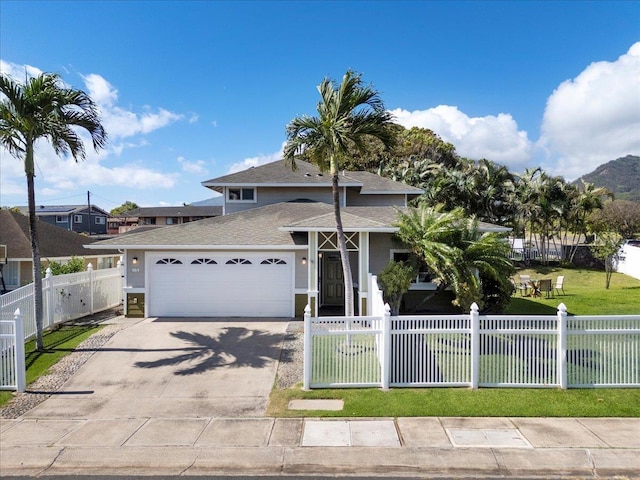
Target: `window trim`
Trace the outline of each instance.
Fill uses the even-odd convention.
[[[63,215],[56,215],[56,223],[68,223],[68,218]]]
[[[105,223],[105,217],[103,216],[96,216],[95,219],[95,224],[98,225],[104,225]]]
[[[81,214],[74,214],[73,217],[73,222],[76,223],[83,223],[83,215]]]
[[[257,187],[226,187],[226,201],[229,203],[257,203]],[[231,190],[240,190],[240,199],[231,199]],[[253,199],[244,199],[244,192],[251,190]]]

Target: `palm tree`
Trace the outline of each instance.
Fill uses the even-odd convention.
[[[42,335],[43,315],[41,266],[35,209],[34,164],[34,143],[41,138],[47,139],[57,154],[71,154],[76,161],[85,158],[85,150],[83,142],[73,127],[78,127],[87,131],[91,136],[94,148],[98,150],[106,145],[106,134],[101,124],[97,107],[93,101],[85,92],[64,86],[58,75],[44,73],[25,80],[24,84],[18,83],[5,74],[0,74],[0,91],[3,95],[0,105],[0,144],[15,157],[23,161],[27,180],[28,200],[34,284],[34,307],[36,323],[36,345],[38,350],[43,350]]]
[[[360,75],[350,70],[345,73],[340,86],[326,77],[318,87],[321,99],[317,106],[318,117],[311,117],[304,115],[293,119],[286,127],[287,142],[284,148],[284,160],[295,170],[295,160],[302,155],[317,165],[321,171],[329,171],[332,178],[333,203],[338,241],[342,262],[345,293],[345,315],[352,316],[354,311],[353,300],[353,282],[340,211],[338,182],[340,168],[350,150],[366,151],[366,140],[373,138],[379,140],[387,149],[392,146],[395,138],[391,128],[392,115],[384,109],[384,105],[377,91],[370,86],[364,85]]]

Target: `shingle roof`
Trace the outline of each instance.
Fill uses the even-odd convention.
[[[143,207],[126,212],[126,216],[151,217],[195,217],[199,216],[204,217],[209,217],[222,215],[222,206],[196,206],[188,205],[186,206],[154,207]]]
[[[38,228],[41,258],[49,258],[91,255],[90,251],[84,248],[84,245],[95,242],[95,239],[49,224],[43,221],[38,221]],[[0,244],[7,245],[8,258],[32,258],[28,216],[6,210],[0,210]],[[113,254],[118,252],[114,249]]]
[[[294,185],[331,186],[331,177],[329,173],[323,173],[314,165],[300,160],[296,161],[297,168],[294,172],[282,159],[281,160],[202,182],[202,186],[211,187],[234,186],[254,186],[259,185],[268,186],[289,186]],[[344,186],[361,187],[361,194],[374,193],[422,194],[423,190],[368,172],[354,172],[348,171],[339,175],[339,185]]]
[[[331,231],[335,229],[333,205],[317,202],[285,202],[266,206],[179,225],[155,228],[153,231],[133,232],[93,244],[88,248],[141,248],[164,247],[206,247],[281,246],[285,247],[302,244],[294,232],[325,230]],[[341,209],[343,228],[347,231],[377,231],[390,232],[394,231],[398,211],[397,207],[372,207],[348,207]],[[480,223],[481,231],[508,231],[508,228],[485,223]]]
[[[82,211],[88,208],[88,204],[81,204],[79,205],[36,205],[36,213],[38,216],[67,215],[75,212]],[[92,204],[91,206],[92,212],[104,214],[108,215],[108,212],[97,206]],[[28,215],[28,206],[18,206],[17,209],[24,215]]]

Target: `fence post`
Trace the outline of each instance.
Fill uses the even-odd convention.
[[[90,314],[94,314],[94,287],[95,289],[94,280],[94,275],[92,263],[88,263],[87,268],[88,275],[89,277],[90,299]]]
[[[55,312],[56,300],[54,297],[53,280],[53,276],[51,268],[47,267],[45,274],[45,278],[43,282],[43,288],[46,293],[47,312],[46,319],[47,317],[48,328],[52,328],[55,322]]]
[[[311,370],[312,362],[313,358],[312,353],[311,318],[311,309],[308,303],[304,310],[304,345],[303,349],[304,353],[303,362],[303,390],[310,390]]]
[[[557,315],[558,319],[557,320],[558,323],[557,328],[558,332],[557,355],[557,373],[559,385],[561,389],[568,389],[567,368],[567,309],[564,303],[562,303],[558,306]]]
[[[479,307],[475,302],[471,305],[470,316],[471,340],[471,387],[476,390],[479,386],[480,360],[480,340]]]
[[[391,331],[390,308],[389,304],[387,302],[384,306],[384,312],[382,320],[382,336],[383,340],[382,363],[382,389],[387,391],[390,387],[391,360]]]
[[[24,392],[26,389],[26,368],[25,353],[24,326],[23,317],[19,308],[14,311],[15,354],[16,387],[18,392]]]

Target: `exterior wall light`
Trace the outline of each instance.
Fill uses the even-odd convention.
[[[302,264],[305,265],[307,264],[307,259],[308,258],[304,257],[302,259]]]
[[[132,262],[135,266],[138,262],[138,257],[133,257],[132,260]]]

